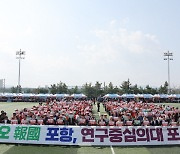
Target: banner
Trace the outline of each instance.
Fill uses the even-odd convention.
[[[45,125],[18,125],[0,124],[0,143],[13,143],[36,144],[43,144],[66,145],[84,145],[88,146],[95,145],[112,145],[116,146],[129,145],[157,145],[176,144],[180,144],[180,127],[176,127],[146,126],[147,127],[141,126],[130,126],[116,127],[100,126],[102,127],[96,126],[67,126]]]

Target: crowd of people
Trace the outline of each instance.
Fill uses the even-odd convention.
[[[39,103],[39,105],[38,106],[34,106],[30,109],[25,108],[21,110],[16,109],[11,119],[5,122],[9,123],[8,122],[12,124],[21,124],[42,125],[95,125],[96,120],[92,113],[93,106],[93,102],[91,101],[79,100],[81,101],[58,101],[54,100],[53,102],[52,100],[45,103]],[[1,121],[2,124],[6,121]]]
[[[9,120],[5,111],[1,111],[0,119],[0,123],[19,124],[44,125],[66,125],[89,126],[178,126],[180,122],[180,111],[178,108],[162,105],[158,105],[153,103],[130,101],[131,102],[121,101],[107,101],[103,103],[105,110],[108,113],[101,115],[97,120],[93,114],[93,107],[94,101],[90,100],[63,100],[59,101],[55,100],[50,100],[45,103],[41,103],[37,106],[33,106],[31,109],[25,108],[21,110],[15,109],[14,113]],[[100,103],[97,103],[97,112],[99,112],[100,107]]]
[[[175,126],[179,125],[180,121],[180,111],[178,107],[177,108],[164,105],[157,104],[144,102],[138,101],[140,102],[132,101],[128,102],[124,101],[119,102],[117,101],[107,101],[109,102],[105,102],[104,105],[106,112],[111,116],[109,117],[115,121],[116,121],[116,125],[123,125],[132,126],[130,125],[137,126]]]

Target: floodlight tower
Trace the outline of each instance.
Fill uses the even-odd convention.
[[[5,79],[3,79],[3,93],[5,93]]]
[[[173,55],[172,51],[171,54],[168,50],[168,52],[165,52],[164,55],[164,60],[167,60],[168,62],[168,94],[170,94],[170,66],[169,61],[172,60],[173,60]]]
[[[18,79],[18,83],[17,92],[20,93],[20,86],[21,88],[20,83],[20,69],[21,63],[21,59],[25,59],[24,55],[25,57],[25,51],[21,51],[21,48],[19,52],[18,50],[16,53],[16,59],[19,59],[19,68]]]

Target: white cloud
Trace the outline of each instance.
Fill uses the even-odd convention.
[[[126,26],[129,22],[130,21],[128,17],[124,18],[122,20],[122,26]]]
[[[86,82],[105,81],[114,81],[118,84],[120,77],[122,81],[132,76],[126,71],[132,66],[129,66],[137,62],[129,62],[133,60],[128,57],[131,55],[143,55],[144,53],[155,52],[159,45],[157,37],[154,35],[140,31],[130,31],[116,20],[111,20],[106,28],[95,29],[88,34],[84,34],[89,37],[85,38],[79,33],[74,36],[74,42],[64,42],[71,46],[69,48],[61,47],[61,43],[57,46],[52,40],[43,39],[44,36],[35,33],[36,29],[30,25],[25,27],[21,30],[13,31],[8,29],[0,32],[0,53],[6,58],[0,57],[0,65],[6,65],[6,68],[1,68],[2,76],[7,79],[8,84],[15,85],[17,81],[18,69],[18,62],[15,58],[15,52],[19,49],[19,45],[27,54],[25,60],[22,61],[22,84],[30,87],[36,85],[42,85],[54,83],[61,81],[73,84],[81,84]],[[74,49],[74,43],[78,44],[76,49]],[[8,72],[5,71],[8,67]]]
[[[26,27],[26,28],[22,34],[23,34],[27,37],[32,36],[33,32],[33,28],[30,26]]]
[[[119,59],[122,59],[123,55],[123,52],[126,52],[128,54],[142,54],[146,53],[155,52],[159,50],[159,42],[156,36],[155,35],[143,33],[142,31],[131,31],[126,28],[119,27],[113,26],[113,29],[111,26],[116,24],[117,20],[114,20],[110,21],[110,28],[93,30],[92,34],[94,34],[92,36],[94,40],[98,40],[94,43],[85,44],[78,45],[78,49],[82,52],[79,54],[85,58],[87,63],[97,64],[98,63],[109,63],[115,61]],[[104,59],[101,62],[100,59]]]
[[[115,20],[111,20],[110,23],[110,25],[113,26],[117,23],[117,20],[113,19]]]

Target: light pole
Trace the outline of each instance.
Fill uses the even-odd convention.
[[[18,85],[17,90],[19,94],[20,92],[20,69],[21,59],[22,59],[26,58],[24,57],[25,55],[25,51],[21,51],[21,48],[19,52],[18,50],[16,53],[16,59],[19,59],[19,67],[18,80]]]
[[[169,61],[174,59],[172,58],[173,54],[174,53],[170,53],[169,51],[165,53],[164,52],[164,56],[165,58],[163,59],[168,61],[168,95],[170,92],[170,66]]]
[[[5,79],[3,79],[3,93],[5,93]]]

